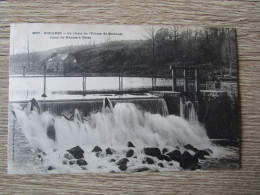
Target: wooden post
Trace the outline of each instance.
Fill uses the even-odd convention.
[[[43,97],[47,97],[46,92],[46,62],[44,65],[44,90],[42,96]]]
[[[197,69],[193,70],[196,72],[194,72],[195,76],[195,91],[197,94],[198,90],[198,80]]]
[[[23,77],[25,77],[25,66],[23,66]]]
[[[175,91],[176,89],[176,73],[175,68],[174,70],[171,66],[172,72],[172,91]]]
[[[83,94],[81,95],[86,96],[86,79],[85,72],[83,72]]]
[[[188,82],[186,73],[186,69],[184,69],[184,92],[187,92],[188,88]]]
[[[119,76],[119,92],[122,93],[123,91],[123,78],[120,74]]]

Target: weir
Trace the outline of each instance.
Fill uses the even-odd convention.
[[[83,116],[88,116],[92,113],[102,112],[103,99],[99,98],[98,99],[80,100],[62,100],[56,101],[58,100],[46,101],[39,101],[41,108],[42,111],[48,111],[54,114],[59,115],[65,115],[67,116],[73,114],[75,109],[80,110],[78,111],[82,112]],[[114,106],[118,103],[131,103],[135,104],[138,108],[144,111],[149,112],[153,114],[159,114],[163,116],[167,116],[169,113],[168,114],[168,109],[164,99],[159,97],[148,97],[144,98],[113,98],[115,99],[110,98],[110,100],[113,106]],[[27,102],[21,102],[23,103],[19,103],[22,107],[26,107],[27,106]]]

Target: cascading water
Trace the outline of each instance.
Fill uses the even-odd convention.
[[[84,108],[74,110],[74,114],[70,117],[51,112],[50,109],[43,109],[37,106],[38,104],[32,101],[24,108],[18,105],[14,106],[15,119],[16,125],[29,142],[33,151],[40,152],[45,155],[45,164],[48,163],[57,166],[57,172],[73,172],[82,171],[75,167],[68,167],[62,164],[61,157],[65,151],[78,145],[84,149],[91,171],[118,171],[118,169],[107,163],[110,159],[104,157],[105,161],[92,155],[91,151],[94,146],[99,146],[103,148],[110,147],[114,149],[117,153],[113,158],[123,157],[127,148],[127,144],[130,140],[136,146],[134,154],[138,155],[136,159],[132,159],[129,164],[133,169],[142,165],[142,160],[143,156],[142,149],[146,147],[168,148],[171,150],[176,147],[183,151],[185,150],[183,146],[189,144],[199,149],[211,148],[216,153],[215,149],[207,136],[204,128],[198,124],[194,125],[190,123],[183,118],[172,115],[168,115],[167,107],[163,99],[148,102],[145,108],[145,101],[138,100],[134,100],[124,103],[120,101],[112,102],[104,98],[102,104],[98,103],[98,112],[88,112],[88,115],[84,114]],[[170,165],[165,164],[165,171]],[[159,104],[161,109],[156,108]],[[133,102],[138,102],[137,106]],[[62,107],[63,112],[65,107]]]
[[[188,101],[187,102],[186,97],[181,97],[180,100],[180,116],[185,119],[186,119],[190,122],[198,122],[198,117],[197,112],[195,108],[196,102]]]

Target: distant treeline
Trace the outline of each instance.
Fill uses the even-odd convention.
[[[29,61],[27,71],[29,73],[42,74],[42,65],[44,57],[52,52],[63,53],[68,53],[71,60],[54,59],[63,66],[62,71],[58,74],[68,75],[74,73],[82,74],[83,72],[90,73],[120,73],[124,75],[134,76],[144,76],[151,75],[156,76],[160,75],[167,76],[171,75],[169,66],[197,66],[201,67],[200,71],[200,77],[207,80],[224,78],[225,75],[236,76],[237,72],[236,46],[235,31],[232,29],[212,28],[194,29],[188,28],[185,30],[177,28],[173,28],[167,27],[158,29],[151,27],[147,29],[147,33],[144,40],[113,41],[108,39],[105,43],[95,45],[75,46],[61,48],[54,51],[29,53],[11,56],[11,65],[14,63]]]

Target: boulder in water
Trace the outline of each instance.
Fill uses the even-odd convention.
[[[66,153],[64,154],[64,158],[65,158],[69,160],[73,159],[73,158],[72,154],[68,153]]]
[[[117,167],[122,171],[126,171],[128,167],[127,166],[126,164],[122,164]]]
[[[126,158],[123,158],[119,160],[116,164],[116,165],[120,165],[125,164],[126,166],[127,162],[128,162],[130,161]]]
[[[111,155],[113,154],[113,152],[111,148],[108,148],[104,151],[106,151],[106,154]]]
[[[189,152],[185,151],[182,155],[179,162],[181,167],[184,169],[193,169],[196,164],[197,166],[198,160],[198,158],[194,155],[193,157]]]
[[[154,160],[148,157],[146,157],[143,162],[145,164],[154,164]]]
[[[209,154],[207,151],[203,150],[198,150],[195,154],[194,156],[198,158],[199,159],[205,159],[204,155],[205,156],[208,156]]]
[[[87,162],[83,159],[79,159],[75,162],[80,166],[84,166],[87,165]]]
[[[128,147],[135,147],[131,141],[130,141],[127,143]]]
[[[115,162],[117,160],[113,159],[110,159],[109,163],[110,162]]]
[[[93,152],[97,152],[95,153],[99,152],[102,152],[102,150],[99,146],[95,146],[92,151]]]
[[[47,136],[55,142],[56,140],[56,133],[55,128],[53,124],[52,123],[49,127],[48,125],[47,132]]]
[[[178,161],[179,163],[181,156],[181,152],[178,150],[174,150],[166,154],[171,160]]]
[[[46,169],[49,171],[54,170],[56,168],[52,166],[50,166]]]
[[[167,153],[168,151],[168,149],[167,148],[163,148],[162,153],[163,154]]]
[[[144,148],[144,153],[147,155],[151,156],[156,157],[161,160],[161,156],[162,156],[160,149],[156,148]]]
[[[171,161],[171,158],[169,156],[165,155],[161,155],[160,161],[161,160],[166,160],[167,162]]]
[[[69,165],[73,165],[77,162],[74,160],[70,160],[69,163]]]
[[[209,154],[213,154],[213,151],[211,149],[208,148],[206,149],[203,150],[209,153]]]
[[[127,151],[126,156],[127,157],[132,157],[134,155],[134,151],[131,149]]]
[[[164,167],[163,163],[158,163],[158,166],[162,168]]]
[[[189,144],[188,144],[184,146],[185,149],[190,150],[196,152],[198,151],[198,149]]]
[[[134,170],[132,171],[134,172],[140,172],[149,171],[150,169],[146,167],[140,167],[142,168],[138,168]]]
[[[84,155],[84,150],[83,150],[78,146],[75,147],[68,150],[67,151],[71,154],[72,154],[73,157],[77,159],[84,158],[83,153]]]

